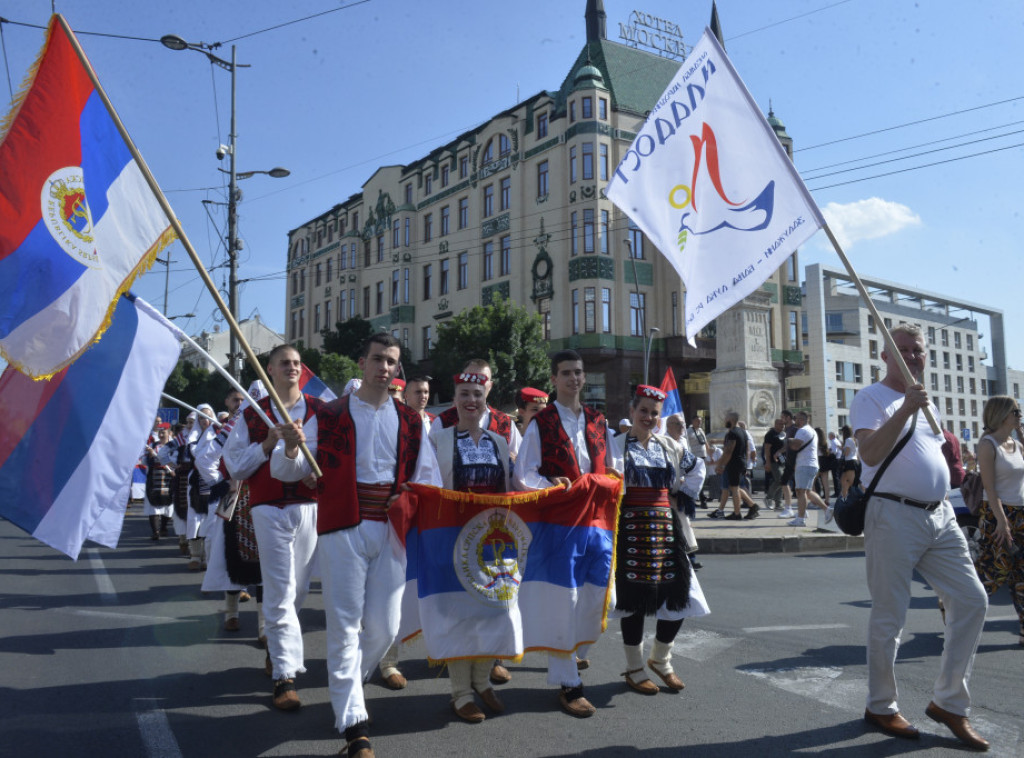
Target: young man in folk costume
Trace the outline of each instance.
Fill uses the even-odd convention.
[[[573,349],[555,353],[551,361],[551,381],[556,393],[556,401],[536,414],[526,430],[514,468],[513,485],[517,490],[537,490],[559,485],[567,487],[585,473],[605,474],[606,458],[610,437],[605,417],[599,412],[582,404],[580,399],[585,380],[582,358]],[[584,696],[579,671],[589,665],[582,647],[578,652],[581,657],[550,654],[548,660],[548,683],[561,686],[559,699],[563,710],[576,717],[589,717],[597,710]]]
[[[318,435],[312,436],[297,424],[282,429],[287,445],[275,451],[272,460],[274,475],[283,481],[307,481],[311,468],[299,453],[298,442],[308,440],[324,476],[318,481],[319,509],[317,524],[324,604],[327,622],[327,656],[330,696],[338,728],[346,737],[348,758],[373,758],[369,737],[369,721],[362,684],[395,639],[399,628],[401,600],[405,584],[405,555],[395,543],[388,522],[388,509],[406,482],[440,485],[436,460],[420,413],[389,396],[388,388],[400,368],[400,343],[383,332],[367,339],[359,363],[364,378],[359,389],[324,406],[318,414]]]
[[[252,519],[259,549],[263,587],[263,605],[267,646],[274,682],[274,706],[281,710],[293,710],[302,706],[294,682],[296,675],[305,672],[303,639],[298,614],[307,594],[316,552],[317,491],[303,483],[285,484],[271,476],[270,455],[276,447],[283,448],[281,423],[270,429],[250,406],[243,411],[243,420],[233,427],[224,448],[223,460],[231,479],[248,480]],[[266,371],[294,423],[315,438],[317,431],[317,413],[324,403],[313,396],[303,394],[299,387],[302,365],[298,350],[288,345],[280,345],[271,351]],[[258,403],[271,420],[280,420],[269,398],[264,398]]]
[[[655,695],[660,689],[647,675],[644,668],[643,645],[644,617],[656,616],[656,636],[647,665],[672,692],[685,688],[671,666],[671,651],[674,640],[685,618],[706,615],[710,612],[686,553],[686,516],[672,507],[671,495],[679,488],[685,466],[696,464],[696,458],[672,439],[655,433],[666,394],[656,387],[639,385],[631,403],[632,426],[630,431],[616,437],[610,444],[610,458],[615,469],[623,472],[625,490],[621,504],[617,541],[615,614],[620,620],[627,667],[624,674],[627,687],[642,694]]]

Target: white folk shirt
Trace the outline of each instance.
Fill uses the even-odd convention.
[[[540,490],[553,486],[549,479],[539,474],[539,469],[542,463],[542,451],[538,424],[530,423],[523,437],[513,472],[513,487],[517,490]],[[574,415],[571,410],[556,400],[553,404],[571,444],[581,473],[591,473],[591,463],[585,437],[586,421],[582,408],[578,415]],[[610,450],[613,436],[609,430],[606,430],[606,449]]]
[[[266,462],[271,458],[264,453],[262,444],[250,440],[248,426],[244,417],[236,422],[223,448],[223,460],[232,479],[237,480],[248,479]],[[294,420],[303,419],[307,411],[304,394],[293,406],[287,409],[290,417]],[[318,432],[317,420],[314,413],[302,426],[307,439],[316,440]],[[272,406],[267,415],[272,421],[277,422],[276,408]],[[284,440],[279,440],[273,450],[284,449]]]

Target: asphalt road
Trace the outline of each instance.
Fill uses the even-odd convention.
[[[899,741],[865,729],[862,719],[865,691],[864,638],[869,602],[863,576],[862,552],[822,554],[706,555],[700,576],[713,615],[685,625],[676,643],[674,666],[687,686],[683,693],[643,696],[626,689],[620,674],[625,667],[616,621],[591,652],[592,667],[583,674],[587,696],[599,709],[593,718],[578,721],[558,711],[556,691],[545,684],[545,659],[533,654],[512,669],[514,681],[498,689],[508,711],[477,726],[454,721],[449,706],[447,674],[426,664],[420,643],[402,649],[402,668],[411,681],[407,690],[392,694],[376,680],[366,687],[377,756],[647,756],[778,756],[798,754],[877,756],[922,752],[930,756],[962,756],[965,752],[946,731],[923,716],[937,669],[943,629],[933,592],[918,581],[897,668],[903,711],[924,732],[918,742]],[[0,756],[161,757],[336,755],[342,746],[327,697],[322,604],[317,584],[303,612],[308,672],[297,680],[304,707],[296,713],[277,713],[270,704],[271,681],[262,673],[263,651],[257,648],[254,603],[243,604],[241,633],[221,631],[220,599],[200,593],[200,575],[188,572],[173,539],[153,544],[137,507],[130,511],[118,550],[89,547],[75,563],[0,520]],[[993,597],[971,684],[974,700],[973,723],[993,744],[992,756],[1024,756],[1024,649],[1017,645],[1016,618],[1006,592]]]

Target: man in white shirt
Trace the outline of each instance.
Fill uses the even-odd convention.
[[[581,393],[586,381],[582,358],[573,350],[564,350],[555,354],[551,361],[551,381],[556,393],[556,400],[534,416],[523,437],[513,474],[513,486],[518,490],[538,490],[560,485],[568,487],[584,473],[605,473],[608,446],[611,439],[604,416],[597,411],[581,404]],[[548,684],[562,687],[559,696],[561,707],[569,714],[580,718],[592,716],[597,710],[584,696],[579,670],[589,666],[582,649],[578,663],[575,656],[548,655]]]
[[[809,414],[800,410],[794,417],[798,428],[793,438],[788,441],[789,454],[797,456],[794,474],[796,486],[798,506],[798,515],[786,523],[791,526],[802,527],[806,525],[806,512],[808,499],[823,510],[828,507],[813,489],[814,480],[817,478],[819,470],[817,436],[815,430],[811,427]]]
[[[362,684],[395,639],[399,627],[401,599],[405,584],[405,555],[394,550],[386,512],[406,482],[442,485],[425,424],[419,412],[388,396],[388,388],[400,368],[400,343],[388,334],[378,333],[367,339],[359,363],[364,378],[358,390],[326,405],[318,415],[318,437],[307,437],[297,423],[282,430],[286,445],[275,451],[271,462],[274,476],[286,482],[300,482],[310,476],[311,468],[299,454],[298,443],[307,438],[324,476],[319,483],[319,555],[327,629],[327,655],[330,696],[337,727],[346,737],[348,758],[368,758],[373,755],[369,739],[369,721]]]
[[[905,381],[897,357],[887,349],[881,354],[888,370],[884,379],[857,392],[851,407],[851,424],[856,434],[865,482],[871,482],[882,463],[903,437],[909,434],[908,441],[885,470],[867,506],[864,530],[867,582],[872,601],[867,645],[868,693],[864,720],[889,735],[914,739],[920,734],[898,711],[894,664],[910,601],[914,571],[918,571],[936,592],[947,611],[940,671],[925,715],[946,726],[963,742],[974,749],[987,750],[990,744],[976,733],[968,720],[970,697],[967,684],[987,611],[987,596],[970,560],[967,544],[948,499],[949,470],[942,452],[944,435],[933,433],[923,411],[931,403],[922,382],[927,351],[921,328],[904,323],[892,329],[892,338],[914,381]]]

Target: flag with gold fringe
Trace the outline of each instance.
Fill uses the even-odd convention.
[[[27,77],[25,85],[4,123],[0,147],[0,352],[14,367],[35,378],[47,378],[75,360],[108,326],[120,293],[126,292],[138,275],[150,267],[158,252],[175,238],[168,219],[117,127],[116,117],[106,105],[83,52],[59,15],[51,19],[42,53]]]
[[[399,540],[404,540],[407,558],[407,580],[400,637],[407,640],[422,628],[428,657],[433,660],[485,657],[516,659],[526,651],[547,651],[566,654],[596,641],[605,628],[614,577],[614,550],[621,480],[608,476],[587,474],[570,487],[495,495],[463,493],[416,484],[391,507],[388,516]]]

